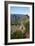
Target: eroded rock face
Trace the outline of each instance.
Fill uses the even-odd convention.
[[[16,29],[17,30],[18,30],[22,32],[23,34],[25,30],[25,27],[23,25],[19,25],[21,26]]]

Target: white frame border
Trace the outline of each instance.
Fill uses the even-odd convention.
[[[28,5],[16,4],[8,4],[8,43],[11,42],[11,43],[18,42],[25,42],[32,41],[32,5]],[[10,30],[11,32],[10,27],[10,8],[11,6],[15,6],[22,7],[30,7],[30,13],[28,13],[30,16],[30,38],[28,39],[12,39],[11,41],[10,36]]]

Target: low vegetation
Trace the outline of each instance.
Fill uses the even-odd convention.
[[[11,26],[11,39],[18,39],[29,38],[29,18],[27,18],[25,19],[20,22],[19,20],[19,23],[17,19],[15,22],[16,23],[18,24],[14,25],[16,24],[12,25]]]

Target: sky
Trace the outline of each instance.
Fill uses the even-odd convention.
[[[30,12],[30,8],[28,7],[19,7],[14,6],[10,7],[10,14],[24,14],[24,15],[29,13]]]

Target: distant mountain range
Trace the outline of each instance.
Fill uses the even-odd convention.
[[[11,14],[11,22],[14,23],[16,22],[14,21],[19,21],[19,22],[23,20],[28,18],[29,20],[29,16],[28,15],[18,14]]]

